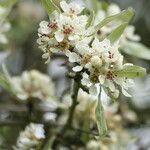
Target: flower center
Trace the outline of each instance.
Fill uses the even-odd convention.
[[[85,55],[84,55],[80,63],[84,65],[88,63],[88,61],[89,63],[92,56],[88,54],[87,54]]]
[[[74,28],[71,26],[64,26],[63,29],[63,33],[66,35],[70,35],[73,31]]]
[[[114,56],[114,54],[112,52],[108,51],[109,56],[108,56],[111,60]]]
[[[51,22],[53,23],[49,23],[48,26],[48,27],[52,29],[56,29],[57,27],[57,23]]]
[[[106,78],[110,80],[113,80],[114,76],[112,71],[108,71],[106,75]]]
[[[75,9],[74,11],[71,7],[70,9],[70,13],[73,14],[75,13]]]
[[[67,41],[62,41],[61,43],[60,41],[56,47],[61,48],[63,50],[65,50],[69,45]]]
[[[94,83],[98,83],[99,81],[98,76],[99,78],[99,74],[100,72],[96,69],[95,69],[90,73],[90,77],[89,75],[90,80]]]

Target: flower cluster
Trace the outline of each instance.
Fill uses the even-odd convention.
[[[12,77],[10,80],[14,92],[19,99],[25,101],[29,98],[34,97],[34,98],[38,98],[42,100],[51,100],[54,96],[54,85],[51,79],[47,76],[35,70],[31,70],[33,71],[26,71],[20,76],[16,77]]]
[[[110,16],[115,15],[121,12],[121,11],[120,7],[116,4],[112,3],[113,4],[108,5],[106,10],[101,9],[97,12],[94,23],[96,25],[101,21],[107,17]],[[128,41],[128,40],[138,42],[140,40],[140,36],[135,34],[134,31],[135,33],[135,27],[131,25],[129,25],[125,30],[121,37],[120,42],[121,45]],[[104,38],[114,30],[120,23],[119,21],[114,21],[116,22],[112,22],[101,28],[97,33],[97,38],[102,39]]]
[[[39,149],[39,145],[40,146],[42,142],[45,137],[44,132],[44,128],[42,124],[36,124],[32,123],[26,127],[25,130],[20,133],[20,135],[17,140],[16,147],[13,148],[16,150],[35,150]]]
[[[50,16],[50,22],[43,21],[40,23],[40,27],[38,30],[39,40],[38,38],[37,43],[41,46],[39,46],[44,52],[43,58],[48,59],[47,62],[49,62],[51,54],[57,52],[66,52],[66,50],[70,49],[75,46],[75,43],[84,37],[85,37],[85,34],[88,35],[88,33],[86,29],[86,26],[88,18],[86,15],[80,15],[82,11],[84,8],[80,6],[73,2],[69,4],[68,5],[65,1],[61,1],[63,2],[60,2],[61,9],[64,11],[60,14],[56,11],[53,12]]]
[[[7,44],[8,41],[4,33],[8,31],[10,28],[10,22],[9,24],[6,20],[5,22],[5,18],[8,12],[7,8],[0,6],[0,43],[3,44]]]
[[[119,96],[119,91],[118,87],[119,85],[122,89],[122,93],[126,96],[130,96],[127,92],[128,88],[133,86],[133,80],[129,79],[127,79],[124,77],[118,77],[115,73],[116,70],[121,70],[124,66],[131,65],[133,64],[123,64],[123,57],[118,50],[119,46],[118,43],[111,45],[110,41],[106,39],[100,42],[96,37],[90,46],[86,45],[82,47],[78,47],[78,50],[82,52],[82,56],[80,52],[80,57],[76,55],[76,59],[79,66],[76,66],[72,69],[75,71],[81,71],[83,68],[87,70],[83,74],[82,84],[86,86],[90,89],[90,93],[97,94],[98,87],[101,85],[110,91],[113,97],[116,98]],[[70,60],[72,57],[70,53],[70,55]]]
[[[61,1],[60,5],[63,12],[59,13],[60,12],[54,11],[50,16],[50,22],[42,21],[38,30],[39,37],[37,41],[40,48],[44,51],[43,58],[46,58],[48,62],[52,53],[60,52],[64,54],[68,57],[69,62],[75,66],[71,69],[75,72],[81,72],[82,76],[83,76],[82,81],[83,85],[89,88],[90,93],[95,95],[98,94],[99,88],[101,85],[107,93],[114,98],[117,98],[119,95],[120,86],[123,94],[128,97],[132,96],[128,93],[128,89],[133,86],[133,80],[122,77],[117,76],[116,71],[121,70],[124,66],[133,65],[131,64],[123,64],[123,57],[119,51],[120,43],[123,39],[129,38],[130,39],[134,39],[138,40],[138,37],[133,34],[127,31],[133,31],[132,27],[127,28],[127,29],[119,40],[113,44],[108,40],[106,36],[113,31],[113,30],[118,24],[111,23],[101,29],[103,33],[106,29],[106,31],[110,33],[104,33],[106,35],[102,38],[100,38],[94,34],[94,25],[87,26],[89,19],[86,15],[82,15],[83,8],[74,3],[67,4],[65,1]],[[111,5],[108,9],[107,13],[103,11],[103,16],[101,10],[96,17],[98,21],[103,20],[106,16],[112,15],[108,12],[113,12],[113,14],[119,13],[120,9],[115,5]]]

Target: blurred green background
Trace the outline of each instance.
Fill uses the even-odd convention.
[[[49,18],[41,5],[40,1],[36,0],[19,0],[13,7],[7,19],[8,19],[11,25],[10,31],[6,34],[10,43],[0,46],[0,63],[2,63],[7,56],[8,56],[5,62],[9,71],[11,75],[19,75],[25,70],[36,69],[44,73],[51,75],[56,84],[57,92],[57,96],[60,96],[65,88],[70,87],[67,83],[68,80],[65,77],[66,68],[63,67],[59,68],[63,62],[65,58],[58,59],[57,57],[53,59],[51,63],[47,65],[45,65],[41,57],[42,53],[38,48],[36,41],[38,37],[37,35],[37,31],[40,21]],[[135,146],[135,150],[150,150],[150,85],[150,77],[149,73],[150,69],[150,61],[144,60],[129,56],[124,54],[127,60],[137,65],[144,66],[147,70],[148,74],[145,78],[136,80],[136,87],[133,91],[133,97],[132,101],[124,100],[129,106],[132,109],[138,114],[139,118],[139,123],[132,125],[128,125],[128,128],[133,128],[136,135],[140,137],[140,142]],[[25,109],[22,105],[20,110],[15,106],[13,101],[11,95],[4,90],[0,88],[0,150],[11,150],[11,146],[15,144],[19,131],[23,129],[27,123],[27,115],[28,114],[24,113]],[[108,3],[116,2],[122,9],[124,9],[130,6],[135,9],[136,13],[135,17],[132,23],[136,28],[136,33],[140,35],[142,43],[149,47],[150,47],[150,0],[107,0]],[[81,0],[78,0],[79,3],[82,3]],[[134,150],[132,147],[128,150]]]

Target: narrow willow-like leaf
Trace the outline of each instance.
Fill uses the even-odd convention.
[[[6,78],[10,83],[11,79],[11,78],[9,73],[5,65],[6,64],[2,64],[2,69],[4,74]]]
[[[60,2],[63,0],[53,0],[53,2],[60,10]]]
[[[88,19],[88,22],[86,26],[87,28],[91,26],[92,25],[94,21],[95,15],[94,11],[92,11],[91,10],[90,15]]]
[[[124,31],[125,29],[128,25],[128,23],[124,23],[122,24],[113,31],[107,38],[108,39],[109,39],[112,44],[116,42],[120,37]]]
[[[55,3],[54,4],[53,0],[41,0],[42,2],[42,4],[45,9],[49,15],[54,11],[56,10],[56,11],[60,12],[59,6],[58,8]]]
[[[123,69],[122,69],[118,71],[114,72],[118,77],[125,77],[130,78],[141,77],[145,75],[146,75],[146,69],[138,66],[132,65],[134,66],[129,65],[128,66],[124,66]]]
[[[129,9],[125,10],[118,14],[110,16],[101,21],[95,28],[96,30],[96,32],[101,28],[109,23],[113,21],[117,21],[118,20],[124,22],[129,23],[132,18],[134,15],[134,10],[131,8],[127,8]]]
[[[10,83],[6,77],[2,74],[0,74],[0,86],[9,92],[12,92]]]
[[[100,100],[99,99],[96,109],[96,115],[97,125],[99,133],[99,136],[102,137],[106,136],[107,134],[107,126],[104,114],[104,110]]]
[[[111,97],[112,102],[115,102],[117,98],[115,97],[113,92],[108,88],[103,86],[104,87],[102,87],[104,91],[108,96],[109,94],[110,99]]]
[[[128,43],[127,41],[121,49],[121,51],[122,51],[127,54],[135,57],[143,59],[150,60],[150,48],[149,48],[144,45],[140,43],[128,41]]]

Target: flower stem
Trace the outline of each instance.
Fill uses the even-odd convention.
[[[72,129],[72,124],[73,120],[76,107],[78,103],[77,101],[79,88],[80,88],[80,80],[81,79],[77,78],[75,79],[74,80],[72,94],[72,104],[69,109],[68,119],[67,119],[66,123],[62,129],[60,131],[55,138],[54,142],[53,140],[52,148],[55,149],[59,144],[60,141],[61,143],[60,138],[61,136],[61,139],[65,139],[64,136],[65,138],[65,133],[68,133],[65,131]]]

